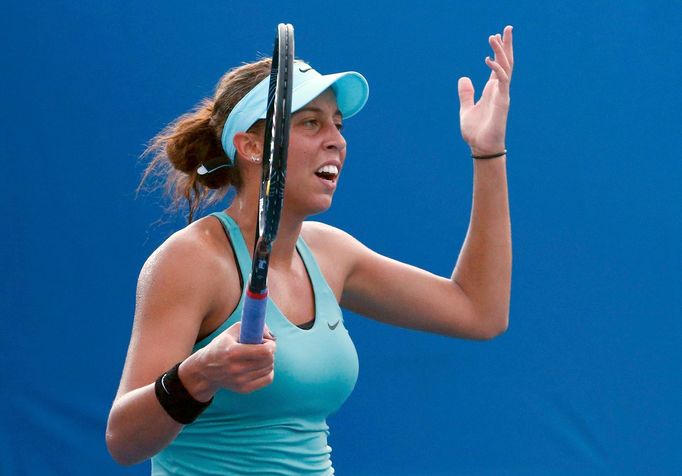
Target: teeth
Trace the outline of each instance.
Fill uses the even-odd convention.
[[[326,165],[318,169],[316,173],[327,173],[335,175],[338,175],[338,167],[334,165]]]

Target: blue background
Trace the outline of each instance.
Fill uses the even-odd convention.
[[[372,94],[364,111],[345,125],[350,154],[332,210],[317,218],[348,231],[375,250],[442,275],[450,275],[466,232],[471,205],[472,165],[458,128],[457,78],[468,74],[479,92],[487,76],[488,35],[514,24],[516,61],[508,130],[508,167],[514,249],[511,319],[509,332],[490,342],[470,342],[388,327],[348,313],[345,318],[361,357],[361,371],[356,390],[342,410],[330,419],[334,463],[340,475],[630,475],[682,475],[682,303],[680,297],[682,190],[681,81],[682,3],[661,1],[481,2],[221,2],[125,2],[3,2],[0,20],[2,128],[1,256],[4,281],[1,287],[0,468],[1,475],[141,475],[149,473],[148,463],[130,468],[116,466],[103,445],[106,419],[119,379],[131,329],[137,273],[147,256],[184,221],[180,216],[164,215],[161,193],[134,197],[144,164],[137,159],[145,144],[162,127],[209,95],[224,70],[271,51],[275,24],[286,20],[296,26],[297,54],[325,73],[354,68],[369,79]]]

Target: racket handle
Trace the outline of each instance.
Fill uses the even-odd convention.
[[[245,344],[261,344],[263,341],[263,335],[264,329],[266,308],[268,299],[268,290],[266,289],[260,294],[253,293],[247,289],[242,314],[239,342]]]

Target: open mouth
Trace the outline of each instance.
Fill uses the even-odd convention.
[[[334,181],[337,179],[339,172],[338,167],[334,165],[326,165],[315,171],[315,175],[325,180]]]

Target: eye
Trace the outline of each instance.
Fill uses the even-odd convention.
[[[303,119],[302,123],[304,126],[313,127],[317,126],[318,122],[317,119],[313,118],[309,118],[304,120]]]
[[[341,123],[336,123],[335,125],[338,131],[341,132],[343,131],[344,127],[345,126]]]

